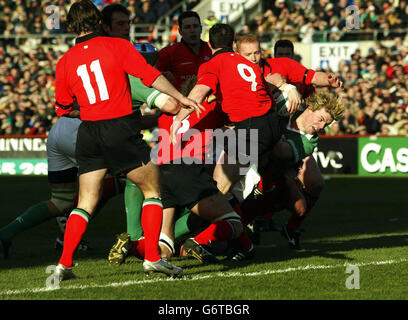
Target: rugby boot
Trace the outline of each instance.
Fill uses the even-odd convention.
[[[187,256],[191,256],[197,259],[202,263],[217,263],[219,262],[217,258],[214,255],[204,248],[204,246],[196,242],[193,238],[189,238],[184,242],[183,247],[184,251]]]
[[[125,260],[128,255],[129,250],[131,246],[130,236],[129,234],[125,232],[117,236],[117,241],[113,247],[110,250],[108,257],[108,261],[110,265],[121,265]]]
[[[169,263],[163,259],[160,259],[159,261],[153,262],[146,260],[144,260],[143,265],[143,269],[146,275],[149,275],[154,272],[164,273],[165,274],[169,277],[173,277],[177,278],[182,276],[183,269],[179,267],[177,267]]]
[[[62,265],[63,264],[58,264],[55,271],[55,276],[59,278],[59,281],[69,280],[70,279],[74,279],[78,277],[73,273],[71,268],[68,268]]]

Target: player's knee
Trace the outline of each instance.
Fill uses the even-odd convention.
[[[46,202],[49,208],[53,215],[57,217],[65,215],[65,213],[72,209],[73,207],[73,202],[67,202],[57,199],[52,199],[52,198]]]
[[[61,192],[61,190],[52,190],[51,194],[51,198],[47,203],[50,208],[55,216],[59,216],[64,215],[71,210],[74,206],[74,200],[76,195],[76,191],[69,191]]]

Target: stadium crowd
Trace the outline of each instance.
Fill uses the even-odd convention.
[[[408,6],[405,0],[398,1],[353,1],[360,9],[360,27],[364,30],[381,30],[379,39],[387,40],[394,39],[392,47],[385,47],[379,40],[375,47],[370,49],[368,55],[364,56],[358,51],[353,54],[348,62],[342,61],[337,76],[344,80],[345,89],[342,95],[347,108],[344,119],[331,127],[327,134],[332,135],[347,134],[408,135],[408,48],[406,44],[404,31],[408,25]],[[64,54],[58,47],[38,45],[26,52],[13,40],[6,37],[10,35],[66,33],[66,15],[70,1],[48,1],[0,0],[0,135],[22,135],[47,134],[57,118],[54,109],[55,69],[57,61]],[[345,24],[345,8],[352,1],[340,0],[334,4],[326,0],[304,1],[264,1],[265,14],[255,18],[238,33],[256,32],[263,42],[271,41],[270,33],[288,32],[292,31],[298,33],[290,40],[306,42],[323,40],[318,30],[329,32],[329,40],[349,40]],[[128,7],[133,23],[152,23],[178,1],[167,0],[145,1],[136,0],[122,1],[100,1],[93,2],[101,8],[107,3],[122,3]],[[60,8],[60,28],[49,31],[45,26],[49,15],[44,8],[52,3]],[[49,40],[44,40],[43,44],[54,44]],[[192,7],[199,1],[190,1]],[[148,107],[144,112],[152,112]]]
[[[340,0],[336,1],[322,0],[307,0],[303,1],[291,0],[275,0],[273,1],[264,1],[265,13],[256,17],[245,26],[241,32],[256,32],[264,42],[270,41],[273,34],[278,34],[282,32],[291,32],[291,38],[293,42],[301,41],[306,43],[323,41],[356,40],[373,40],[372,31],[378,30],[377,40],[391,40],[397,36],[404,37],[408,26],[408,8],[406,0],[388,1],[362,1]],[[358,25],[359,33],[351,33],[347,23]],[[347,8],[352,5],[358,6],[358,13]],[[348,18],[355,13],[359,21],[353,21]]]

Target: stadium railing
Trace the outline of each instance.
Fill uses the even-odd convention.
[[[350,30],[346,32],[343,31],[339,33],[339,38],[335,40],[330,39],[332,32],[328,31],[314,31],[312,39],[309,43],[327,42],[331,41],[336,42],[359,41],[369,40],[374,41],[392,40],[396,37],[400,37],[404,38],[408,33],[408,29],[393,29],[386,33],[381,30]],[[60,44],[70,45],[75,37],[72,33],[62,33],[60,34],[28,34],[0,35],[0,43],[7,44],[21,45],[28,41],[32,42],[32,46],[39,45],[62,45]],[[135,41],[139,39],[148,39],[152,41],[156,41],[160,38],[163,45],[167,45],[172,25],[169,21],[166,15],[165,23],[149,24],[132,24],[130,34],[131,40]],[[298,32],[266,32],[261,37],[261,42],[273,44],[276,40],[284,38],[295,39],[294,42],[302,42],[302,34]],[[185,3],[180,4],[171,10],[177,11]]]

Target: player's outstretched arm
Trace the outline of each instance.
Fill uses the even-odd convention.
[[[156,106],[163,112],[169,113],[174,115],[178,113],[180,109],[180,105],[178,101],[174,98],[165,94],[161,93],[158,97],[158,100],[156,97],[155,106]]]
[[[207,96],[211,90],[212,89],[208,86],[203,84],[198,84],[194,86],[194,87],[190,92],[188,96],[191,100],[192,99],[198,103],[202,103]]]
[[[200,107],[202,111],[205,108],[201,106],[201,104],[211,90],[211,88],[205,85],[199,84],[193,87],[188,96],[188,98],[196,102]],[[189,114],[196,110],[189,108],[184,107],[186,106],[182,106],[175,119],[175,121],[180,121],[184,120]],[[200,114],[199,112],[198,112],[197,113],[198,118]]]
[[[152,87],[176,99],[181,103],[182,107],[191,109],[192,111],[196,111],[198,116],[200,114],[202,109],[205,109],[195,101],[184,96],[169,82],[165,76],[161,75],[156,78],[152,84]]]
[[[291,114],[295,113],[300,107],[302,100],[302,98],[296,87],[290,84],[286,83],[286,80],[282,75],[278,73],[273,73],[275,74],[268,74],[265,78],[266,81],[271,84],[278,88],[281,92],[286,92],[288,96],[289,107],[287,111]]]
[[[328,74],[324,72],[316,72],[313,78],[311,83],[316,86],[321,87],[343,88],[343,82],[334,75],[331,73]]]

